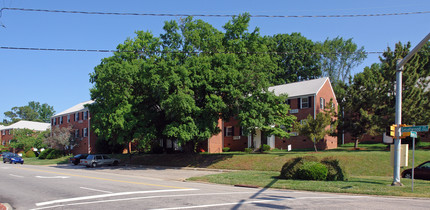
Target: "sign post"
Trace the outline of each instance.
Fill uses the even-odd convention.
[[[412,143],[413,151],[412,167],[412,184],[411,189],[412,187],[412,193],[414,190],[414,161],[415,145],[415,140],[417,137],[417,132],[413,131],[411,131],[411,135],[410,135],[413,139],[413,145]]]

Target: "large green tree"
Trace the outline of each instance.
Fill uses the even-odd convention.
[[[352,134],[356,141],[356,148],[360,139],[366,134],[373,135],[384,132],[390,125],[395,123],[395,98],[396,66],[397,60],[404,58],[409,53],[410,47],[410,43],[405,44],[397,43],[394,51],[389,47],[380,58],[381,64],[374,64],[370,67],[366,67],[362,73],[356,74],[347,89],[345,96],[345,120],[344,127],[346,131]],[[405,64],[403,72],[402,101],[402,124],[421,124],[426,125],[430,116],[430,92],[428,88],[430,73],[428,52],[420,52],[413,56],[409,62]],[[429,47],[428,43],[425,48]]]
[[[219,118],[227,120],[235,116],[239,117],[247,132],[252,132],[257,127],[265,127],[270,132],[288,136],[287,132],[279,127],[268,126],[276,124],[290,126],[292,121],[288,114],[288,106],[284,103],[285,96],[278,97],[267,90],[269,85],[268,70],[273,69],[276,64],[271,60],[268,50],[257,28],[248,33],[249,14],[235,17],[224,25],[225,33],[221,32],[206,22],[188,17],[179,22],[173,21],[166,22],[164,27],[165,33],[156,38],[149,32],[137,31],[135,39],[128,39],[117,47],[118,51],[111,57],[103,59],[101,64],[96,67],[89,80],[95,85],[91,90],[91,98],[97,101],[90,106],[93,116],[93,127],[97,135],[113,144],[137,141],[141,144],[150,144],[154,141],[178,140],[181,145],[194,145],[220,132],[217,123]],[[264,52],[250,54],[246,52]],[[252,118],[245,117],[252,115]]]
[[[318,78],[322,75],[320,64],[321,55],[315,51],[318,51],[318,44],[304,37],[299,33],[294,33],[290,34],[277,34],[273,36],[265,36],[266,43],[269,48],[271,56],[274,61],[277,65],[270,71],[272,76],[271,81],[274,85],[277,85],[306,80]]]
[[[31,101],[26,106],[14,107],[11,110],[4,113],[5,117],[8,118],[5,123],[9,124],[12,123],[22,120],[34,121],[43,122],[48,122],[50,121],[50,117],[55,114],[55,112],[53,106],[49,106],[47,103],[41,104],[39,102]]]
[[[345,40],[341,37],[337,37],[333,39],[327,39],[323,42],[319,43],[319,50],[321,54],[321,69],[324,76],[328,76],[334,85],[339,81],[346,83],[351,75],[351,71],[356,67],[362,63],[367,56],[364,50],[364,47],[358,47],[352,40],[352,38]]]

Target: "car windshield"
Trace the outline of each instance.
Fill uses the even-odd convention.
[[[93,159],[94,156],[92,155],[88,155],[86,159]]]

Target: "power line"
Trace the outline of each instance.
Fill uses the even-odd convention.
[[[182,17],[186,16],[203,17],[233,17],[238,15],[222,14],[187,14],[155,13],[132,13],[110,12],[101,12],[79,11],[56,10],[40,9],[18,8],[0,8],[0,14],[4,10],[10,10],[30,12],[39,12],[62,13],[80,14],[97,15],[111,15],[134,16],[161,16]],[[389,16],[412,15],[425,14],[429,14],[430,11],[420,11],[416,12],[391,13],[373,14],[357,14],[335,15],[250,15],[250,17],[261,18],[337,18],[360,17],[370,17]]]
[[[68,52],[85,52],[108,53],[112,53],[116,52],[123,53],[140,53],[161,54],[165,54],[169,53],[176,54],[230,54],[302,54],[310,54],[314,55],[321,54],[319,55],[328,54],[368,54],[366,55],[373,54],[381,54],[385,52],[372,51],[370,52],[318,52],[312,53],[290,52],[248,52],[250,51],[242,52],[224,52],[202,51],[154,51],[150,50],[132,51],[113,50],[93,49],[76,49],[54,48],[41,48],[19,47],[12,47],[0,46],[0,49],[5,50],[16,50],[39,51],[45,51]]]

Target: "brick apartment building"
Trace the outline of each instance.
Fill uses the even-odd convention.
[[[80,103],[70,108],[51,117],[51,133],[56,128],[71,128],[72,136],[78,141],[77,145],[72,148],[72,154],[87,153],[95,153],[95,146],[97,137],[90,129],[91,123],[91,117],[90,113],[88,109],[85,105],[95,103],[92,100],[84,102]]]
[[[302,149],[313,148],[313,142],[305,136],[298,135],[295,132],[289,139],[281,138],[274,136],[267,136],[264,132],[257,130],[255,135],[244,135],[240,126],[238,126],[238,121],[232,118],[230,121],[226,122],[219,120],[218,125],[222,132],[210,138],[207,143],[203,144],[202,149],[211,153],[217,153],[222,152],[222,147],[228,147],[234,151],[242,151],[246,148],[259,148],[262,144],[266,144],[273,148],[286,149],[290,147],[293,149]],[[289,114],[296,116],[298,121],[304,120],[309,115],[316,117],[316,114],[324,110],[324,107],[332,98],[336,111],[338,106],[334,92],[328,77],[270,87],[268,91],[274,91],[275,95],[288,94],[288,103],[291,109]],[[332,149],[337,147],[337,137],[326,136],[323,141],[321,141],[317,144],[317,148],[321,150],[326,149]]]
[[[21,121],[15,123],[8,126],[1,126],[0,129],[0,140],[2,145],[6,147],[10,144],[10,142],[14,137],[14,133],[16,130],[23,129],[27,129],[41,132],[51,128],[49,123],[37,122],[21,120]]]

